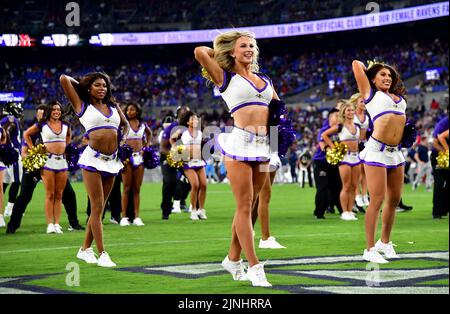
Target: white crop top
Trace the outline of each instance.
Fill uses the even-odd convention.
[[[358,125],[359,125],[361,129],[368,129],[369,127],[369,118],[367,114],[364,114],[364,121],[360,121],[358,115],[357,117],[356,112],[354,118],[353,122]]]
[[[139,126],[138,130],[135,130],[130,126],[127,137],[126,136],[127,140],[143,140],[145,137],[145,126],[142,122]]]
[[[342,125],[342,129],[341,130],[338,134],[340,142],[341,141],[358,141],[360,136],[360,126],[355,124],[356,131],[353,135],[345,126]]]
[[[41,128],[41,136],[43,143],[51,143],[62,142],[66,142],[66,139],[68,130],[68,126],[66,123],[62,123],[61,130],[59,133],[55,133],[50,127],[47,123],[44,123]]]
[[[108,116],[106,116],[94,106],[90,104],[86,106],[82,102],[82,108],[81,112],[77,115],[81,123],[85,129],[87,134],[95,130],[102,129],[113,129],[118,130],[120,123],[120,118],[119,114],[117,110],[114,106],[108,106],[110,113]]]
[[[191,135],[188,129],[182,133],[181,140],[184,145],[201,145],[202,136],[202,132],[200,131],[201,130],[197,131],[197,135],[194,139]]]
[[[236,73],[228,72],[224,71],[224,80],[222,85],[219,89],[222,97],[226,103],[230,113],[232,113],[243,107],[250,105],[259,105],[268,107],[269,104],[273,96],[273,89],[272,84],[269,78],[259,73],[255,73],[266,83],[262,89],[258,89],[252,82]]]
[[[403,97],[399,96],[401,98],[397,102],[393,100],[390,96],[385,93],[381,91],[375,91],[371,88],[371,93],[368,99],[364,101],[366,105],[367,110],[373,123],[377,119],[383,115],[388,114],[405,115],[406,108],[407,104]]]

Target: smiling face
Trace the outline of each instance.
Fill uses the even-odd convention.
[[[356,105],[357,109],[362,110],[364,111],[366,108],[363,97],[361,97],[363,96],[359,97],[356,103]]]
[[[196,115],[192,115],[189,119],[188,124],[189,127],[193,128],[197,128],[199,124],[199,120],[197,116]]]
[[[243,36],[236,40],[235,46],[233,51],[231,55],[232,55],[237,63],[241,63],[245,65],[249,65],[253,63],[254,58],[256,54],[256,44],[255,40],[249,37]]]
[[[130,104],[127,108],[126,113],[126,115],[128,119],[132,119],[136,118],[137,114],[137,110],[135,106],[131,105]]]
[[[41,121],[44,117],[45,110],[43,109],[38,109],[36,112],[36,119],[37,121]]]
[[[354,119],[355,111],[353,106],[349,106],[345,108],[344,115],[347,120],[352,120]]]
[[[391,71],[387,68],[382,68],[381,70],[377,72],[377,73],[372,81],[377,89],[384,92],[388,92],[391,86],[392,82],[392,76]]]
[[[61,109],[60,105],[56,104],[52,106],[51,115],[51,119],[58,120],[60,119],[61,115]]]
[[[98,78],[91,84],[90,89],[90,93],[89,91],[90,96],[94,98],[99,100],[103,100],[105,97],[108,89],[105,80],[102,78]]]

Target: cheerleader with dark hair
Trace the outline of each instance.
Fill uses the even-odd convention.
[[[143,122],[141,117],[142,111],[140,107],[137,103],[130,103],[125,106],[124,112],[130,126],[129,132],[126,137],[126,143],[132,147],[133,153],[129,163],[125,165],[122,171],[123,190],[122,195],[122,217],[120,222],[120,226],[126,226],[130,225],[129,217],[127,217],[127,210],[129,202],[129,198],[132,197],[134,206],[134,218],[132,224],[138,226],[145,226],[139,215],[140,205],[140,191],[143,180],[144,170],[142,151],[143,147],[151,145],[152,133],[148,126]]]
[[[406,117],[405,113],[407,104],[403,97],[405,89],[398,73],[393,67],[383,63],[373,63],[367,68],[362,62],[354,60],[352,64],[354,74],[360,94],[364,97],[366,108],[373,124],[373,132],[365,146],[364,150],[360,152],[360,159],[364,165],[370,197],[369,205],[366,210],[365,220],[367,247],[362,255],[364,260],[376,263],[389,263],[386,259],[399,258],[395,251],[391,239],[391,234],[395,218],[396,208],[400,202],[404,180],[404,169],[405,159],[400,149],[401,142],[406,124]],[[382,225],[381,238],[375,244],[375,239],[379,214],[382,204]]]
[[[77,257],[89,263],[94,263],[102,267],[112,267],[116,266],[104,249],[102,224],[101,220],[106,201],[112,189],[115,177],[124,166],[118,157],[119,127],[123,127],[122,134],[128,134],[129,125],[123,113],[112,95],[110,79],[105,73],[96,72],[88,74],[78,81],[66,75],[61,75],[60,80],[62,87],[81,123],[89,135],[89,143],[80,157],[78,164],[82,170],[83,180],[90,200],[92,212],[88,220],[84,242],[78,252]],[[95,240],[100,257],[97,259],[90,245]],[[124,143],[126,138],[122,137],[120,144]]]

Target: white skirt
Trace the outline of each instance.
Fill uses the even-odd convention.
[[[90,171],[96,172],[100,172],[102,176],[114,176],[118,174],[123,167],[123,163],[119,160],[117,152],[116,152],[111,155],[106,155],[99,152],[95,150],[88,145],[80,157],[78,164],[81,168]]]
[[[137,168],[142,165],[143,165],[144,161],[143,162],[143,157],[141,153],[141,151],[137,152],[133,152],[133,153],[130,159],[131,164],[133,168]]]
[[[206,162],[204,160],[198,159],[193,159],[183,165],[183,169],[197,169],[202,168],[206,166]]]
[[[352,152],[348,151],[344,158],[339,164],[340,165],[347,165],[351,167],[361,164],[361,161],[359,157],[359,152]]]
[[[68,165],[65,156],[62,154],[50,154],[52,153],[48,154],[48,158],[46,163],[42,169],[47,170],[55,172],[60,172],[67,171],[68,169]]]
[[[365,146],[364,150],[360,152],[359,156],[361,160],[361,162],[367,165],[388,168],[396,168],[405,165],[405,160],[404,156],[398,146],[391,146],[383,143],[377,140],[372,137],[371,136]]]
[[[230,133],[222,133],[217,136],[215,141],[216,149],[220,150],[223,154],[236,160],[243,161],[252,161],[265,162],[270,159],[269,136],[261,136],[236,127],[234,127]]]

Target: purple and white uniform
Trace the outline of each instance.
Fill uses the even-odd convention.
[[[195,138],[190,134],[189,130],[187,130],[182,133],[181,140],[183,144],[187,146],[192,146],[190,145],[201,147],[202,133],[201,130],[197,131],[197,135]],[[184,164],[183,168],[186,169],[197,169],[202,168],[206,166],[206,162],[205,161],[201,159],[201,154],[200,152],[200,156],[195,156],[195,153],[194,156],[189,161],[189,162]]]
[[[349,141],[353,141],[357,142],[359,141],[360,133],[360,126],[355,124],[355,128],[356,130],[354,134],[352,133],[343,124],[341,131],[338,133],[339,141],[344,142]],[[359,165],[361,162],[359,156],[359,152],[355,151],[357,152],[348,151],[346,155],[342,161],[341,160],[340,165],[347,165],[352,167],[355,166]]]
[[[365,146],[364,150],[360,152],[359,156],[362,162],[362,163],[373,166],[377,166],[387,168],[396,168],[405,165],[405,158],[400,149],[400,145],[392,146],[393,145],[388,145],[371,136]],[[370,116],[373,124],[380,116],[387,114],[405,115],[406,108],[407,104],[404,98],[400,96],[399,100],[395,101],[387,94],[381,91],[375,91],[371,90],[371,93],[368,99],[364,101],[366,104],[366,108]]]
[[[41,127],[41,132],[40,132],[42,140],[44,144],[51,143],[65,143],[68,131],[69,128],[67,124],[63,122],[61,126],[61,131],[58,133],[54,132],[51,128],[47,123],[43,123]],[[55,172],[63,172],[68,170],[68,165],[64,154],[58,154],[48,153],[48,158],[46,163],[43,168],[43,169]]]
[[[122,163],[118,157],[117,151],[110,155],[107,155],[97,151],[88,145],[80,157],[78,164],[81,168],[90,171],[96,171],[105,176],[116,176],[123,167]],[[83,102],[81,112],[77,114],[81,123],[85,129],[88,136],[93,130],[104,129],[113,129],[118,131],[120,123],[120,117],[117,109],[113,106],[108,106],[110,112],[109,115],[105,115],[92,105],[88,104],[87,107]]]
[[[142,122],[139,126],[138,130],[134,130],[130,125],[130,128],[128,134],[126,138],[129,140],[143,141],[145,138],[145,126]],[[143,165],[144,161],[140,150],[136,152],[133,152],[133,153],[130,159],[132,167],[135,168],[139,167],[139,166]]]
[[[219,89],[222,97],[226,103],[230,113],[233,113],[246,106],[253,105],[268,107],[273,95],[272,81],[262,74],[256,73],[266,84],[262,89],[258,89],[252,82],[243,77],[238,74],[224,71],[224,80],[222,85]],[[216,138],[216,145],[224,155],[228,156],[236,160],[245,161],[269,161],[270,157],[269,139],[268,135],[261,136],[235,126],[230,133],[221,133]]]

